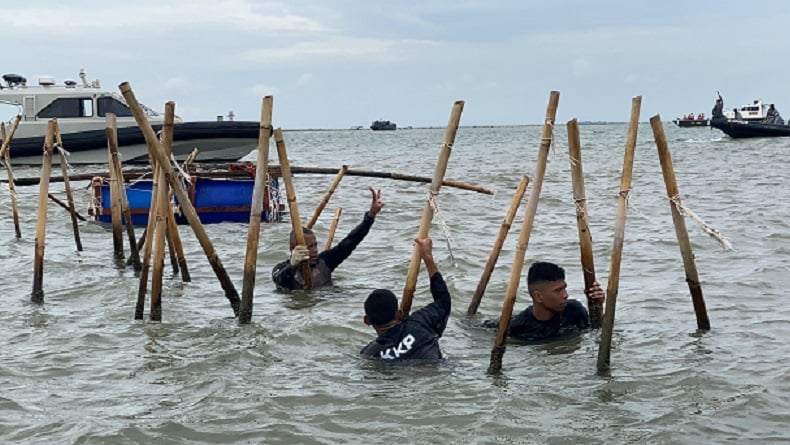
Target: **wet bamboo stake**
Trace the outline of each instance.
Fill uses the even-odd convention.
[[[149,213],[146,228],[140,238],[144,243],[142,249],[142,263],[139,280],[138,289],[138,293],[134,319],[137,320],[143,320],[144,314],[145,298],[148,286],[148,278],[151,266],[151,258],[153,246],[153,242],[155,238],[155,222],[156,208],[158,204],[157,198],[159,186],[160,168],[158,164],[152,160],[152,169],[154,173],[152,180],[151,198],[149,208]]]
[[[176,251],[172,237],[172,228],[169,216],[170,212],[168,211],[165,217],[166,217],[167,221],[166,226],[166,243],[168,250],[169,257],[171,262],[171,266],[173,270],[173,274],[179,274],[179,263],[177,257]],[[169,197],[167,197],[166,200],[169,208]]]
[[[171,248],[171,261],[175,256],[173,267],[175,274],[180,272],[181,276],[182,282],[191,282],[191,276],[189,272],[187,263],[183,249],[183,245],[175,218],[174,211],[168,198],[167,204],[168,210],[167,214],[168,222],[167,221],[168,236],[167,240],[169,245]]]
[[[483,273],[467,310],[469,316],[476,314],[480,304],[491,275],[496,264],[503,245],[519,207],[523,199],[529,180],[528,176],[524,175],[521,180],[512,199],[511,203],[501,226],[488,260],[484,268]]]
[[[257,259],[260,235],[261,217],[265,193],[267,193],[268,179],[269,143],[272,133],[273,96],[265,96],[262,101],[255,180],[252,198],[245,257],[241,304],[239,318],[239,324],[247,324],[251,322],[253,306],[253,298],[257,265]]]
[[[124,257],[123,234],[123,218],[119,187],[117,185],[119,181],[123,181],[122,177],[119,178],[112,162],[112,154],[110,154],[109,177],[109,186],[111,206],[111,219],[114,257],[119,259]]]
[[[321,213],[344,176],[348,170],[348,165],[343,165],[338,172],[332,183],[327,191],[324,196],[321,202],[316,209],[306,227],[309,229],[312,229],[318,218]]]
[[[140,259],[139,249],[134,230],[128,198],[126,193],[124,176],[122,170],[120,158],[118,151],[117,124],[116,114],[106,113],[106,119],[107,123],[106,128],[111,176],[110,189],[115,191],[120,199],[121,213],[125,221],[125,226],[130,247],[130,256],[129,260],[135,270],[139,271],[143,268]]]
[[[7,135],[6,130],[5,123],[0,123],[2,132],[2,136],[3,142],[0,148],[0,159],[3,159],[6,165],[7,172],[9,193],[11,198],[13,220],[14,224],[16,238],[21,240],[21,229],[20,225],[17,201],[15,191],[15,180],[10,159],[9,149],[10,143],[21,119],[21,115],[17,115],[10,131]]]
[[[528,199],[527,206],[520,231],[507,289],[503,304],[497,336],[491,352],[488,373],[497,373],[501,371],[503,358],[506,348],[507,335],[522,273],[527,249],[543,183],[549,151],[553,140],[553,130],[560,93],[556,91],[551,91],[545,117],[532,186]]]
[[[295,190],[290,169],[290,165],[287,156],[285,144],[282,135],[282,130],[278,128],[274,132],[274,136],[279,160],[282,171],[282,178],[285,185],[291,223],[297,245],[301,245],[305,244],[303,228],[301,223]],[[301,271],[304,283],[304,289],[312,289],[312,277],[309,264],[306,261],[301,267]]]
[[[54,147],[53,147],[56,129],[56,124],[55,120],[50,120],[45,138],[40,183],[37,218],[37,227],[35,241],[33,290],[32,289],[31,301],[40,304],[44,302],[43,281],[43,265],[45,246],[47,214],[48,193]]]
[[[600,375],[607,373],[610,368],[610,355],[617,296],[619,288],[619,278],[626,223],[626,215],[631,184],[635,149],[641,104],[641,96],[637,96],[632,99],[631,115],[629,123],[618,202],[618,210],[614,233],[614,240],[610,264],[606,295],[605,307],[601,337],[597,361],[597,370]]]
[[[447,167],[454,143],[464,105],[464,101],[459,100],[454,103],[448,123],[437,163],[429,190],[429,196],[426,200],[417,237],[424,238],[428,235],[434,214],[433,206],[431,200],[438,196]],[[401,301],[400,309],[405,317],[409,314],[415,290],[421,262],[419,247],[415,244],[409,267]]]
[[[680,208],[680,195],[675,175],[667,140],[660,120],[660,116],[656,115],[650,119],[657,148],[668,197],[670,201],[671,212],[676,234],[678,240],[685,271],[686,279],[691,295],[697,322],[698,330],[710,330],[710,324],[695,263],[694,257],[684,218]]]
[[[189,199],[188,194],[178,179],[158,140],[154,131],[147,119],[128,82],[123,82],[119,87],[143,134],[149,149],[150,154],[156,158],[160,167],[165,169],[167,180],[177,197],[183,213],[194,232],[205,253],[210,264],[222,287],[235,315],[238,316],[240,303],[240,298],[205,230],[201,223],[196,211]]]
[[[324,250],[329,250],[332,246],[332,244],[336,229],[342,212],[342,208],[340,207],[336,209],[329,231],[327,239]]]
[[[68,208],[71,218],[74,237],[77,250],[79,252],[83,251],[83,249],[79,232],[78,217],[75,208],[73,196],[68,175],[67,163],[65,151],[59,129],[56,120],[56,137],[58,152],[60,156],[61,171],[64,178],[64,186],[67,198]]]
[[[581,144],[578,124],[575,118],[567,123],[568,140],[574,200],[576,208],[577,225],[585,291],[591,288],[596,280],[592,241],[589,225],[589,220],[587,208],[582,159],[581,154]],[[603,313],[603,301],[587,298],[590,325],[593,330],[601,328]]]
[[[152,198],[156,200],[155,210],[149,215],[149,219],[154,215],[155,221],[153,228],[153,268],[151,288],[150,321],[161,321],[162,317],[161,301],[163,281],[165,247],[167,234],[167,215],[170,210],[168,205],[169,189],[165,175],[164,169],[159,166],[157,179],[158,187]],[[175,104],[171,101],[165,104],[164,121],[161,134],[161,145],[166,155],[171,153],[173,136],[174,112]]]

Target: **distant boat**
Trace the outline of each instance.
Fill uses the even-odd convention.
[[[396,130],[397,126],[396,123],[392,122],[388,120],[376,120],[371,124],[370,128],[375,131],[384,130]]]
[[[252,198],[255,180],[252,178],[221,178],[192,176],[187,186],[187,194],[200,219],[201,223],[208,224],[227,222],[249,223]],[[133,226],[143,227],[147,224],[153,184],[151,180],[138,180],[126,183],[126,192],[129,205]],[[92,181],[94,200],[88,212],[97,221],[110,224],[112,206],[108,181],[98,177]],[[265,221],[274,219],[281,206],[279,201],[270,206],[268,186],[267,192],[263,193],[262,218]],[[175,221],[179,224],[187,223],[186,217],[177,211]],[[273,179],[270,184],[274,190],[273,196],[277,197],[279,188],[277,179]]]
[[[678,118],[671,121],[679,127],[685,128],[692,127],[706,127],[710,126],[710,119],[686,119]]]
[[[711,126],[720,130],[732,138],[736,139],[741,138],[768,137],[785,137],[790,136],[790,125],[784,125],[763,123],[758,121],[739,121],[722,118],[717,118],[711,120]]]
[[[125,163],[148,162],[147,145],[135,119],[125,101],[120,95],[101,87],[97,79],[88,83],[85,71],[80,70],[80,83],[73,80],[65,80],[62,85],[56,85],[55,79],[50,76],[39,77],[37,85],[28,85],[26,77],[15,74],[6,74],[2,76],[4,84],[0,84],[0,112],[10,106],[21,119],[10,146],[11,159],[16,165],[41,163],[42,149],[49,119],[57,118],[64,147],[70,153],[69,162],[73,164],[107,162],[106,113],[116,114],[119,150]],[[183,122],[177,116],[174,128],[173,155],[179,160],[185,159],[195,147],[199,148],[201,161],[237,160],[256,149],[260,130],[260,122],[226,120]],[[161,131],[164,116],[141,104],[154,131]],[[13,119],[12,115],[5,126],[11,125]],[[57,155],[52,161],[59,162]]]

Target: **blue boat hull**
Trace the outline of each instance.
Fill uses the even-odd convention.
[[[197,212],[202,224],[210,224],[227,222],[249,223],[254,183],[254,179],[237,179],[197,178],[193,177],[192,182],[188,188],[189,199]],[[152,180],[142,180],[127,184],[126,190],[133,226],[143,226],[147,225],[152,192]],[[108,182],[102,180],[101,184],[94,185],[94,193],[95,201],[100,204],[101,208],[90,212],[98,222],[111,223],[111,197]],[[262,220],[268,220],[269,196],[268,190],[264,195],[262,205],[264,210],[261,214]],[[175,220],[180,224],[187,224],[187,219],[177,211]],[[271,180],[271,185],[277,192],[279,183],[275,180]]]

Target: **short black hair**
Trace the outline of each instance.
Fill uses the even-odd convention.
[[[364,304],[365,312],[369,322],[373,325],[383,325],[391,321],[396,318],[398,304],[397,297],[391,291],[384,289],[376,289],[369,294]]]
[[[553,263],[547,262],[535,262],[530,267],[528,272],[527,281],[528,284],[532,284],[538,282],[556,281],[565,279],[565,272],[563,268]]]
[[[296,237],[295,232],[291,229],[290,236],[290,242],[291,248],[295,247],[296,245]],[[303,227],[302,230],[304,235],[313,235],[314,237],[314,232],[310,229]]]

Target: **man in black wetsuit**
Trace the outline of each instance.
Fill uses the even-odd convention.
[[[300,266],[305,260],[309,263],[312,274],[312,289],[331,284],[331,273],[349,256],[368,233],[374,221],[376,216],[384,205],[381,199],[381,190],[375,190],[369,186],[372,197],[372,202],[361,223],[354,228],[342,241],[335,246],[318,254],[316,238],[312,230],[303,227],[305,245],[296,245],[295,234],[291,230],[290,239],[291,254],[289,259],[275,265],[272,271],[272,278],[278,289],[304,289],[304,284]]]
[[[555,264],[547,262],[536,262],[531,265],[527,276],[528,288],[533,304],[512,318],[508,330],[508,335],[514,338],[530,341],[539,341],[561,336],[565,334],[590,328],[588,310],[578,300],[568,299],[567,288],[564,269]],[[604,292],[596,281],[592,287],[586,291],[590,299],[604,299]],[[494,328],[499,326],[499,319],[488,320],[483,323],[484,327]]]
[[[444,358],[438,341],[446,327],[451,308],[451,296],[432,255],[432,240],[428,237],[415,239],[415,243],[419,246],[419,252],[430,277],[430,287],[434,302],[404,318],[398,307],[398,300],[391,291],[384,289],[374,290],[367,298],[364,305],[365,311],[364,322],[376,330],[378,337],[361,350],[362,356],[387,362],[410,360],[433,361]]]

